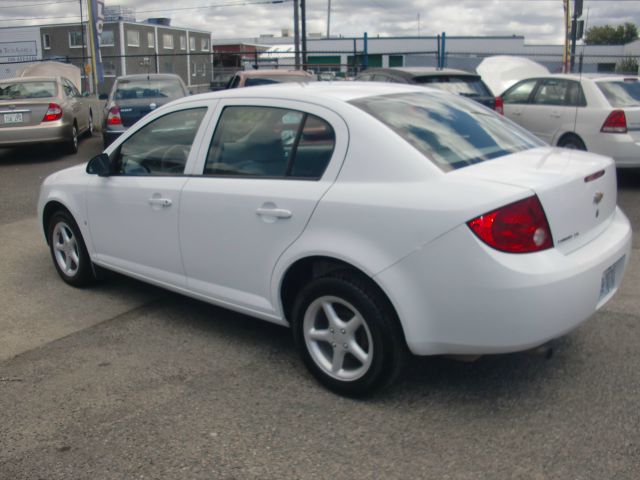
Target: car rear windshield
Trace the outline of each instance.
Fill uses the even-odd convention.
[[[57,87],[55,81],[34,81],[30,82],[12,82],[0,83],[0,100],[27,99],[44,98],[55,97],[57,94]]]
[[[513,123],[473,102],[459,96],[424,92],[407,93],[360,98],[349,102],[371,115],[389,127],[445,172],[544,145],[541,141]]]
[[[271,77],[250,77],[245,80],[245,86],[254,86],[272,84],[277,83],[300,82],[307,82],[316,80],[312,77],[300,76],[275,76]]]
[[[445,75],[437,76],[419,76],[414,78],[414,81],[419,84],[426,85],[460,95],[474,97],[481,97],[492,96],[487,87],[478,76],[469,76],[463,75],[459,76]]]
[[[138,79],[134,80],[122,79],[117,82],[116,92],[114,96],[116,100],[128,100],[153,98],[174,99],[184,97],[185,93],[181,85],[177,80],[169,79]]]
[[[636,79],[628,79],[630,80],[606,81],[596,82],[598,86],[612,106],[618,108],[640,106],[640,82]]]

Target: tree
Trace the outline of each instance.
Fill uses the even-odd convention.
[[[628,22],[623,25],[613,26],[609,25],[599,26],[595,26],[588,29],[584,37],[584,42],[588,45],[617,45],[626,44],[638,39],[638,28],[633,24]]]

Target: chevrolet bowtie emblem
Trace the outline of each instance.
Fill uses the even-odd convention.
[[[593,199],[593,203],[597,205],[601,202],[604,196],[604,193],[602,192],[596,192],[594,195]]]

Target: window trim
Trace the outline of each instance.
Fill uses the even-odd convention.
[[[184,35],[180,35],[179,38],[180,50],[182,51],[186,50],[187,43],[186,40],[186,36]]]
[[[73,30],[68,32],[68,36],[69,48],[72,49],[78,49],[86,47],[86,43],[87,39],[85,34],[84,38],[84,44],[82,44],[83,36],[82,37],[83,33],[82,30]],[[77,45],[72,44],[72,36],[73,34],[80,35],[80,43],[81,44]]]
[[[100,47],[111,47],[115,46],[115,33],[113,30],[109,29],[105,29],[100,35],[99,39]],[[111,43],[102,43],[102,34],[106,32],[111,32],[112,36],[112,40]]]
[[[155,48],[156,45],[155,32],[147,32],[147,43],[149,48]]]
[[[42,45],[44,50],[50,50],[51,48],[51,43],[50,34],[48,33],[43,33],[42,36]]]

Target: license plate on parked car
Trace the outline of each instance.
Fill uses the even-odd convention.
[[[623,265],[625,257],[623,256],[617,261],[612,265],[606,269],[603,273],[601,280],[601,285],[599,299],[601,300],[604,298],[615,288],[616,284],[617,276],[621,266]]]
[[[10,114],[4,114],[4,122],[5,124],[12,123],[19,123],[23,122],[23,114],[21,113],[12,113]]]

